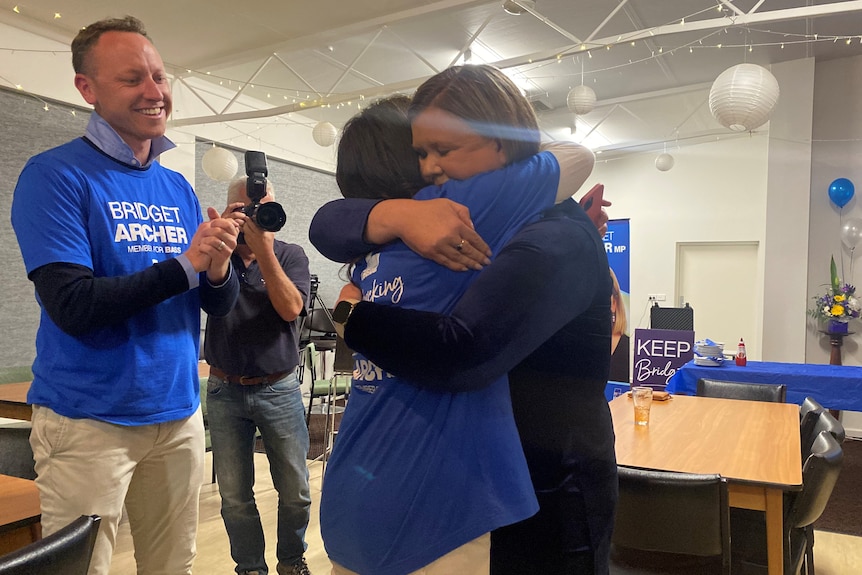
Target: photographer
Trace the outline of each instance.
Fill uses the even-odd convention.
[[[259,429],[269,462],[274,486],[279,495],[276,557],[278,575],[310,575],[303,555],[310,508],[310,496],[306,463],[309,442],[300,387],[296,372],[299,361],[297,318],[305,309],[310,283],[308,260],[301,247],[276,240],[273,232],[261,230],[246,208],[272,201],[272,187],[264,178],[252,177],[254,171],[247,161],[248,177],[233,181],[229,186],[228,205],[222,216],[238,221],[242,231],[231,261],[240,278],[240,292],[235,308],[225,318],[209,317],[206,328],[205,357],[211,367],[207,393],[207,404],[215,471],[222,500],[221,512],[239,574],[267,574],[264,535],[253,493],[255,433]]]

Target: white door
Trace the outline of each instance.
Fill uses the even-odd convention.
[[[694,311],[695,340],[708,339],[725,344],[725,353],[735,353],[740,337],[745,340],[748,359],[760,360],[759,342],[757,338],[756,307],[756,288],[758,242],[698,242],[698,243],[677,243],[677,264],[675,304],[680,307],[689,302]]]

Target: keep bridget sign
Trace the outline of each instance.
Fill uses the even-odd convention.
[[[632,382],[632,386],[645,385],[661,390],[665,388],[669,380],[681,366],[693,359],[694,332],[684,330],[635,329],[635,349]]]

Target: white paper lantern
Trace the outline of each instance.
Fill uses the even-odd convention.
[[[674,166],[675,160],[673,156],[667,153],[662,153],[656,157],[655,162],[655,167],[660,171],[664,172],[670,170]]]
[[[235,176],[238,166],[237,160],[233,153],[223,148],[214,146],[203,155],[202,160],[202,168],[206,175],[217,181],[229,181]]]
[[[759,65],[744,63],[730,68],[721,73],[712,85],[709,96],[709,107],[712,114],[723,126],[738,132],[754,130],[767,121],[778,99],[780,90],[777,80],[768,70]]]
[[[312,132],[312,136],[315,142],[319,145],[325,147],[333,145],[336,140],[337,134],[337,130],[335,126],[328,122],[320,122],[315,125]]]
[[[590,113],[594,108],[596,101],[596,94],[590,87],[583,85],[579,85],[569,91],[567,98],[567,105],[568,109],[576,114],[582,115]]]

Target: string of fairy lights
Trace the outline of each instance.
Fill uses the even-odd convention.
[[[602,67],[594,67],[582,73],[592,76],[594,81],[602,74],[657,59],[672,56],[682,51],[692,54],[702,50],[740,49],[750,53],[760,48],[795,46],[829,42],[850,45],[854,42],[862,43],[862,34],[846,35],[835,35],[812,33],[788,33],[737,24],[738,18],[732,14],[725,14],[728,24],[724,29],[711,31],[698,39],[673,46],[663,45],[651,47],[649,55],[630,59],[626,62]],[[325,102],[321,93],[307,88],[286,87],[259,83],[249,83],[243,79],[225,76],[209,71],[191,69],[179,65],[167,64],[178,77],[197,77],[217,82],[222,87],[238,90],[248,87],[267,91],[262,97],[269,101],[276,100],[286,103],[331,108],[333,104]],[[619,35],[616,42],[595,44],[585,42],[560,53],[552,61],[540,62],[530,62],[518,67],[521,73],[543,68],[562,61],[570,55],[579,65],[581,57],[593,59],[595,53],[603,50],[608,51],[626,46],[635,47],[641,44],[654,42],[653,37],[632,39],[636,36],[642,35],[643,31]],[[676,26],[683,28],[698,17],[713,12],[724,14],[730,10],[724,5],[720,3],[703,9],[646,30],[651,34]],[[728,43],[719,40],[731,30],[743,31],[746,36],[757,34],[775,36],[775,40],[754,42]],[[49,53],[55,55],[69,54],[69,50],[40,50],[0,46],[0,51],[16,54]],[[362,107],[365,98],[361,95],[355,101],[339,102],[333,106],[337,109],[344,107]],[[0,75],[0,80],[19,90],[26,91],[22,85]],[[53,19],[63,18],[61,12],[53,12]],[[21,14],[21,6],[14,6],[11,11]],[[581,76],[580,71],[566,75]],[[543,76],[530,76],[539,81]],[[336,93],[330,96],[344,96]]]
[[[704,50],[739,50],[743,57],[759,49],[790,47],[823,43],[862,44],[862,34],[836,35],[813,33],[786,33],[738,23],[739,18],[725,5],[720,2],[714,5],[662,24],[646,29],[647,37],[644,30],[620,35],[615,42],[590,43],[586,42],[569,47],[552,58],[535,62],[531,61],[516,67],[516,73],[537,81],[568,76],[582,79],[588,75],[594,84],[599,83],[602,75],[660,59],[686,54],[694,55]],[[280,102],[272,107],[294,104],[301,110],[305,108],[339,109],[348,108],[362,109],[367,99],[362,93],[346,101],[327,102],[345,98],[346,94],[333,93],[326,96],[306,86],[302,88],[253,83],[242,79],[166,63],[177,79],[201,79],[218,84],[228,94],[250,89],[257,90],[255,99],[264,103]],[[289,113],[268,118],[264,121],[242,120],[222,123],[239,133],[225,142],[243,139],[254,139],[254,133],[286,122],[312,127],[315,121],[305,118],[295,118]],[[666,33],[676,27],[682,32],[688,24],[715,12],[724,15],[728,26],[709,31],[696,39],[674,44],[666,43],[676,35]],[[601,53],[635,48],[639,50],[645,46],[650,51],[644,55],[639,52],[626,61],[601,64]],[[57,56],[69,56],[69,50],[45,50],[0,46],[0,51],[14,55],[50,54]],[[22,83],[0,74],[0,82],[39,101],[47,113],[53,107],[48,101],[28,91]],[[562,72],[558,65],[570,59],[576,65],[573,72]],[[745,36],[741,41],[728,38],[732,32]],[[21,15],[22,6],[14,6],[11,11]],[[210,95],[229,101],[230,95]],[[53,12],[53,19],[62,19],[61,12]],[[472,51],[473,63],[477,63],[477,54]],[[587,62],[591,63],[589,69],[584,69]],[[75,114],[75,109],[71,108],[68,113]],[[665,39],[663,43],[657,44],[658,39]]]

